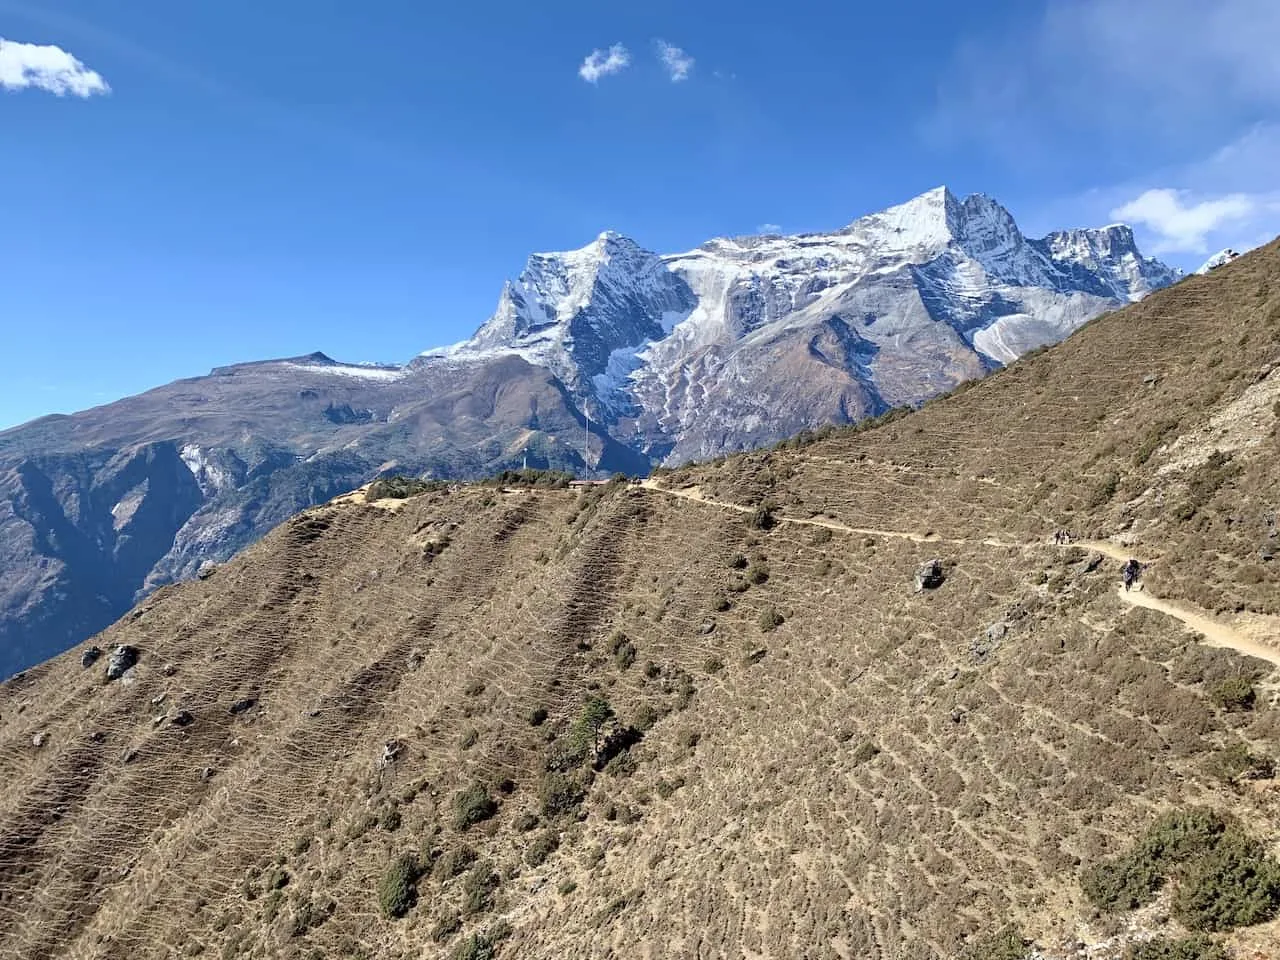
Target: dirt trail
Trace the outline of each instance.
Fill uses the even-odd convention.
[[[1229,648],[1280,666],[1280,647],[1272,646],[1248,636],[1237,630],[1185,605],[1154,597],[1142,589],[1126,591],[1122,587],[1117,589],[1117,596],[1125,603],[1160,612],[1177,619],[1205,637],[1205,642],[1211,646]]]
[[[1117,596],[1125,603],[1161,612],[1176,619],[1205,636],[1209,645],[1228,648],[1262,659],[1280,667],[1280,646],[1271,646],[1186,605],[1163,600],[1148,593],[1143,589],[1128,591],[1118,588]],[[853,527],[829,520],[780,517],[775,518],[782,523],[816,526],[850,534],[904,539],[917,543],[935,543],[965,545],[979,543],[989,546],[1017,548],[1033,547],[1078,548],[1099,552],[1115,560],[1123,562],[1135,556],[1125,547],[1108,541],[1075,541],[1065,544],[1055,544],[1050,541],[1007,541],[992,537],[980,540],[943,538],[910,531],[898,531]],[[648,479],[639,484],[644,489],[741,513],[752,513],[754,508],[709,498],[696,486],[677,489],[660,486],[656,480]],[[1142,564],[1150,564],[1153,560],[1136,557]],[[1280,640],[1280,629],[1275,634]]]

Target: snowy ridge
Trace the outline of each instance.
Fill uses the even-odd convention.
[[[1202,275],[1205,274],[1236,259],[1240,254],[1233,249],[1227,248],[1210,257],[1195,273]]]
[[[1005,207],[980,193],[960,199],[944,186],[828,233],[717,238],[687,252],[660,256],[615,233],[605,233],[581,250],[533,255],[515,281],[505,284],[494,313],[468,341],[423,353],[417,363],[479,363],[514,354],[555,374],[581,406],[598,411],[636,447],[648,453],[674,448],[677,459],[690,435],[714,430],[721,439],[702,437],[693,445],[699,455],[750,445],[771,431],[780,435],[830,416],[852,418],[893,404],[917,402],[1041,345],[1059,341],[1089,319],[1177,280],[1179,272],[1139,254],[1131,229],[1123,224],[1056,232],[1038,240],[1025,237]],[[727,421],[709,428],[708,417]]]

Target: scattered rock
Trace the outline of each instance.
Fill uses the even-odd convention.
[[[172,677],[177,671],[176,665],[170,663],[163,666],[162,673],[167,677]]]
[[[945,579],[941,560],[934,559],[918,568],[915,578],[917,592],[928,589],[935,589],[941,586]]]
[[[404,743],[398,739],[387,740],[384,746],[384,750],[379,764],[380,768],[385,768],[394,763],[404,750]]]
[[[214,775],[214,771],[212,767],[206,767],[202,769],[201,778],[202,780],[207,781],[211,779]]]
[[[763,660],[767,653],[767,648],[760,647],[750,650],[747,654],[745,658],[747,664],[752,665],[757,664]]]
[[[32,736],[31,740],[32,746],[38,749],[44,746],[47,739],[47,734],[44,732],[38,732]]]
[[[1159,382],[1159,376],[1154,373],[1149,373],[1144,377],[1143,382],[1144,385],[1149,387],[1154,386]]]
[[[206,560],[200,564],[197,573],[197,578],[201,580],[206,580],[213,576],[219,565],[210,560]]]
[[[1275,559],[1275,547],[1271,544],[1265,544],[1259,548],[1258,555],[1261,562],[1269,562]]]
[[[183,727],[187,726],[194,722],[195,718],[189,711],[181,710],[172,715],[169,722],[174,726]]]
[[[716,622],[709,619],[702,624],[700,628],[699,633],[704,636],[708,635],[714,632],[716,628]]]
[[[247,697],[236,701],[230,705],[229,712],[233,715],[239,715],[249,710],[255,706],[257,702],[256,698]]]
[[[107,735],[102,731],[95,731],[89,738],[92,743],[100,745],[103,744],[107,741]]]
[[[1086,559],[1079,564],[1075,572],[1076,577],[1083,576],[1094,572],[1103,564],[1104,560],[1103,554],[1096,552],[1089,555]]]
[[[108,681],[118,680],[137,664],[139,657],[137,649],[129,645],[122,644],[115,647],[108,660],[106,676]]]
[[[425,654],[419,649],[415,649],[409,654],[408,665],[410,670],[416,670],[421,667],[425,659]]]
[[[83,668],[88,668],[98,661],[102,654],[102,649],[95,645],[84,651],[81,657],[81,664]]]
[[[138,757],[138,750],[131,748],[124,752],[121,758],[121,762],[125,764],[130,763]]]
[[[988,626],[985,632],[987,640],[997,642],[1003,639],[1007,634],[1010,628],[1010,624],[1004,621],[998,621]]]

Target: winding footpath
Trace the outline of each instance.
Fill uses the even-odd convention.
[[[1117,589],[1117,599],[1128,605],[1152,610],[1174,618],[1203,636],[1207,645],[1229,649],[1264,660],[1280,668],[1280,646],[1273,645],[1217,620],[1207,613],[1185,604],[1155,597],[1142,588],[1126,591],[1121,587]],[[1106,541],[1076,541],[1061,545],[1046,541],[1008,541],[995,538],[976,540],[944,538],[912,531],[898,531],[853,527],[833,521],[814,518],[804,519],[776,516],[779,523],[820,527],[847,534],[902,539],[917,543],[968,545],[979,543],[986,546],[1020,548],[1078,548],[1097,552],[1122,563],[1133,555],[1123,547]],[[709,498],[696,485],[678,489],[661,486],[657,480],[647,479],[638,484],[644,490],[746,514],[754,512],[754,508]],[[1263,633],[1280,645],[1280,618],[1255,617],[1256,622],[1264,626]],[[1149,564],[1152,560],[1139,557],[1140,563]]]

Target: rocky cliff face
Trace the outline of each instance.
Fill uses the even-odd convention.
[[[403,367],[375,367],[338,364],[322,354],[234,366],[70,417],[49,417],[0,434],[0,676],[37,662],[103,628],[155,586],[194,576],[204,561],[222,561],[298,511],[390,470],[466,479],[523,463],[581,472],[635,471],[766,445],[806,428],[848,422],[932,397],[1041,345],[1059,341],[1085,321],[1175,280],[1177,273],[1139,255],[1128,227],[1076,230],[1028,240],[1005,209],[986,196],[958,197],[943,187],[830,233],[716,239],[685,253],[660,256],[613,232],[577,251],[533,255],[517,279],[504,285],[495,312],[467,342],[425,353]]]

